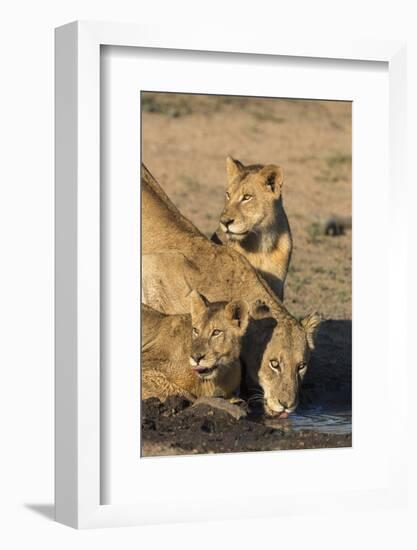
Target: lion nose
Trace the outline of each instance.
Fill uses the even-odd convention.
[[[226,228],[234,222],[234,219],[227,217],[222,217],[221,220],[220,220],[223,225],[227,227]]]
[[[285,409],[291,408],[290,407],[290,405],[288,401],[284,400],[279,400],[280,405]]]
[[[205,354],[197,353],[193,355],[192,356],[193,360],[198,364],[205,356]]]

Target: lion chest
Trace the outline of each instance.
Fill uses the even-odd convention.
[[[248,251],[245,255],[250,263],[256,270],[272,274],[280,278],[285,277],[288,266],[288,260],[289,252],[278,248],[267,252],[262,251],[254,253]]]

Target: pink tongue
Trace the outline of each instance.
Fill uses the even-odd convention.
[[[289,416],[290,415],[286,412],[284,411],[280,413],[278,417],[280,419],[287,419]]]

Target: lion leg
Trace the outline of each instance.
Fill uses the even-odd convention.
[[[186,390],[169,380],[165,374],[157,370],[144,370],[142,373],[142,399],[146,399],[151,397],[155,397],[164,402],[169,396],[175,395],[179,395],[192,402],[195,402],[195,397]]]

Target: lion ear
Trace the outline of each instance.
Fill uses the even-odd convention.
[[[258,299],[252,306],[251,314],[254,318],[259,319],[271,316],[271,312],[269,306],[263,301],[259,299]]]
[[[300,320],[300,322],[304,330],[305,330],[308,344],[311,350],[313,350],[315,346],[315,337],[317,333],[318,328],[323,318],[317,313],[311,313]]]
[[[226,169],[228,177],[231,179],[235,177],[240,175],[244,170],[244,166],[243,165],[239,160],[235,159],[234,159],[230,156],[229,155],[226,159]]]
[[[261,324],[264,329],[275,328],[277,324],[277,320],[274,318],[270,308],[263,300],[258,299],[252,304],[250,314],[255,320]]]
[[[272,165],[267,165],[260,170],[259,174],[262,180],[263,185],[265,185],[269,191],[277,195],[279,194],[282,186],[284,177],[282,168],[280,166],[271,164]]]
[[[208,308],[210,304],[208,300],[201,294],[197,290],[193,290],[190,294],[191,308],[191,313],[192,317],[201,315]]]
[[[249,319],[249,307],[246,301],[242,300],[236,300],[227,304],[225,310],[226,316],[233,326],[239,329],[241,333],[245,332],[248,325]]]

